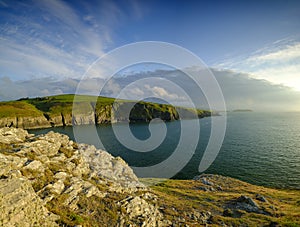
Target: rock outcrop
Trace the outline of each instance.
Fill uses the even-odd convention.
[[[146,226],[164,226],[163,217],[156,205],[145,198],[155,197],[138,179],[126,162],[118,157],[114,157],[102,150],[98,150],[93,145],[79,144],[69,140],[68,136],[52,132],[43,135],[35,136],[22,129],[10,128],[0,128],[0,135],[0,226],[49,226],[66,225],[70,226],[83,223],[87,219],[98,222],[89,216],[92,211],[98,217],[106,209],[102,208],[104,201],[107,207],[112,207],[111,211],[105,214],[108,218],[105,223],[99,224],[99,226],[106,226],[110,221],[119,226],[125,226],[127,222],[135,226],[139,225]],[[99,201],[89,208],[94,201]]]
[[[55,215],[47,210],[43,203],[42,199],[36,194],[28,180],[22,176],[20,172],[18,174],[14,174],[11,172],[5,179],[1,179],[0,196],[0,226],[13,227],[21,227],[42,226],[53,227],[58,225],[55,221],[59,219],[59,216]]]

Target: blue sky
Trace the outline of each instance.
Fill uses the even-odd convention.
[[[274,84],[282,84],[300,91],[300,1],[279,0],[245,1],[139,1],[135,0],[121,1],[76,1],[48,0],[24,1],[0,0],[0,78],[6,78],[0,81],[15,81],[34,80],[44,78],[56,80],[65,80],[69,78],[80,78],[91,63],[102,55],[117,47],[134,42],[151,40],[168,42],[176,44],[188,49],[197,55],[210,67],[247,73],[253,78],[266,80]]]

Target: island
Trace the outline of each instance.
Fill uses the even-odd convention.
[[[253,112],[253,110],[249,109],[236,109],[231,112]]]

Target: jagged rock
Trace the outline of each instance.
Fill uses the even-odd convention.
[[[49,157],[53,156],[57,154],[59,149],[61,145],[59,142],[49,142],[45,140],[39,140],[32,142],[28,142],[24,143],[25,148],[22,148],[20,152],[26,153],[30,152],[34,152],[36,156],[37,155],[46,155]]]
[[[212,186],[215,185],[204,177],[202,179],[202,183],[206,185]]]
[[[239,197],[236,201],[238,203],[250,205],[253,209],[257,209],[258,207],[258,206],[255,201],[251,198],[247,196],[245,196],[243,195]]]
[[[101,198],[106,196],[106,193],[104,192],[99,191],[96,187],[89,182],[88,182],[76,177],[72,177],[70,185],[71,184],[65,192],[64,190],[64,194],[67,195],[67,199],[64,201],[64,205],[69,207],[74,210],[77,209],[77,203],[79,199],[78,195],[82,193],[86,195],[86,197],[90,197],[93,195],[94,195]]]
[[[118,157],[116,158],[106,152],[102,150],[98,150],[93,146],[81,144],[79,147],[79,151],[83,156],[86,162],[89,163],[91,170],[97,175],[113,182],[116,184],[120,184],[122,187],[131,188],[144,187],[144,185],[140,183],[138,179],[131,168],[127,164],[125,161]]]
[[[140,226],[161,226],[163,225],[162,221],[161,221],[163,217],[159,210],[153,205],[148,203],[147,201],[138,196],[134,196],[136,197],[129,197],[119,202],[120,206],[122,207],[125,212],[123,219],[129,219],[131,223]]]
[[[65,187],[65,186],[62,180],[59,180],[54,183],[49,185],[48,184],[49,190],[52,194],[59,194],[57,195],[61,194]]]
[[[5,128],[0,128],[0,143],[9,144],[24,142],[26,138],[30,137],[31,136],[27,131],[22,129],[11,128],[3,127]]]
[[[43,165],[40,161],[32,160],[34,161],[30,161],[29,164],[26,165],[26,162],[25,165],[22,169],[23,173],[25,170],[27,174],[26,177],[30,178],[31,177],[35,177],[36,175],[36,173],[40,173],[44,172],[45,169]],[[34,173],[34,175],[32,174],[29,173]]]
[[[51,131],[46,134],[37,138],[41,139],[39,140],[43,140],[53,143],[57,143],[63,145],[61,146],[65,146],[69,144],[69,137],[66,135],[58,133],[56,133],[52,131]]]
[[[208,191],[212,192],[217,191],[223,191],[223,190],[222,186],[219,185],[212,182],[211,179],[218,178],[222,177],[223,176],[208,174],[203,174],[196,176],[192,179],[198,181],[199,181],[204,185],[199,187],[199,189],[203,191]]]
[[[58,154],[51,158],[51,162],[54,162],[61,163],[67,160],[66,156],[64,154],[60,153],[61,154]]]
[[[18,170],[22,168],[27,161],[29,159],[25,158],[21,158],[16,156],[4,155],[0,153],[0,176],[6,176],[13,170]]]
[[[82,155],[78,154],[74,154],[70,159],[70,162],[74,163],[75,165],[74,169],[72,171],[73,175],[77,177],[79,177],[83,175],[88,175],[90,172],[91,171],[89,163],[86,162]]]
[[[35,156],[35,160],[37,160],[44,164],[50,162],[50,160],[48,156],[46,155],[37,155],[39,156]]]
[[[64,172],[59,172],[54,175],[54,179],[63,181],[67,178],[68,174]]]
[[[144,194],[139,196],[134,196],[122,204],[128,216],[126,220],[134,223],[142,223],[141,226],[167,226],[167,221],[162,219],[162,215],[155,206],[146,201],[157,201],[157,197],[149,192],[144,185],[140,183],[138,179],[126,162],[119,157],[115,157],[102,150],[98,150],[93,146],[82,144],[75,144],[69,140],[69,137],[58,133],[50,132],[44,135],[34,137],[28,134],[25,130],[12,128],[7,128],[4,130],[0,131],[2,141],[6,142],[8,148],[13,147],[12,143],[17,143],[20,148],[17,152],[11,152],[0,153],[0,177],[4,179],[9,179],[14,178],[17,186],[21,187],[20,191],[24,191],[31,190],[30,193],[39,202],[31,207],[37,209],[37,213],[30,213],[31,219],[26,215],[24,225],[22,220],[12,216],[12,219],[6,220],[3,215],[3,223],[13,223],[14,226],[41,226],[48,226],[47,222],[40,224],[38,215],[47,219],[39,210],[44,211],[51,216],[44,206],[61,202],[61,206],[67,207],[67,209],[76,211],[81,198],[89,198],[93,196],[99,198],[103,198],[110,194],[118,194],[127,195],[137,192],[137,193],[144,192]],[[15,197],[16,201],[25,212],[31,212],[31,208],[26,206],[32,203],[23,203],[22,197]],[[15,179],[24,178],[26,189],[23,185]],[[0,181],[0,189],[7,184],[1,180]],[[0,206],[4,204],[1,196],[0,201]],[[142,214],[142,218],[138,217]],[[55,224],[49,226],[55,226]]]
[[[185,215],[189,217],[193,220],[199,223],[200,224],[207,224],[212,217],[212,216],[211,212],[207,211],[200,211],[202,212],[195,210],[191,213],[189,213]]]
[[[268,202],[266,198],[260,194],[256,194],[256,199],[262,202]]]
[[[247,196],[241,195],[240,197],[228,204],[227,208],[231,209],[234,214],[233,216],[235,216],[239,217],[243,214],[239,211],[244,211],[249,212],[262,214],[267,215],[271,215],[271,214],[260,208],[256,202],[251,198]]]
[[[36,226],[58,226],[55,222],[59,217],[49,212],[43,205],[43,203],[39,197],[35,193],[31,185],[28,180],[14,177],[5,179],[1,179],[0,182],[1,187],[0,188],[0,226],[12,227],[23,226],[27,227]]]

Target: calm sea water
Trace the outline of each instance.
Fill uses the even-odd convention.
[[[227,116],[227,130],[223,144],[218,156],[212,165],[204,172],[219,174],[236,178],[255,184],[273,187],[296,188],[300,189],[300,113],[266,113],[245,112],[241,113],[229,113]],[[180,121],[166,123],[167,127],[167,135],[162,144],[153,151],[144,153],[135,152],[124,147],[116,138],[110,125],[101,126],[97,126],[97,130],[98,134],[101,139],[103,146],[98,147],[106,150],[114,156],[120,156],[132,166],[149,166],[160,162],[170,156],[176,147],[180,136]],[[189,162],[174,178],[179,179],[190,179],[199,174],[198,167],[209,138],[210,132],[210,118],[200,119],[201,131],[200,139],[193,157]],[[132,133],[139,139],[147,139],[150,135],[148,128],[148,124],[135,124],[130,126]],[[81,131],[84,136],[77,142],[82,142],[90,144],[97,144],[94,138],[90,134],[92,126],[76,126],[76,129]],[[57,127],[57,128],[30,130],[30,132],[37,134],[45,133],[51,130],[69,135],[71,139],[74,139],[73,131],[72,127]],[[124,125],[120,124],[116,127],[124,127]],[[187,120],[192,122],[199,120]]]

